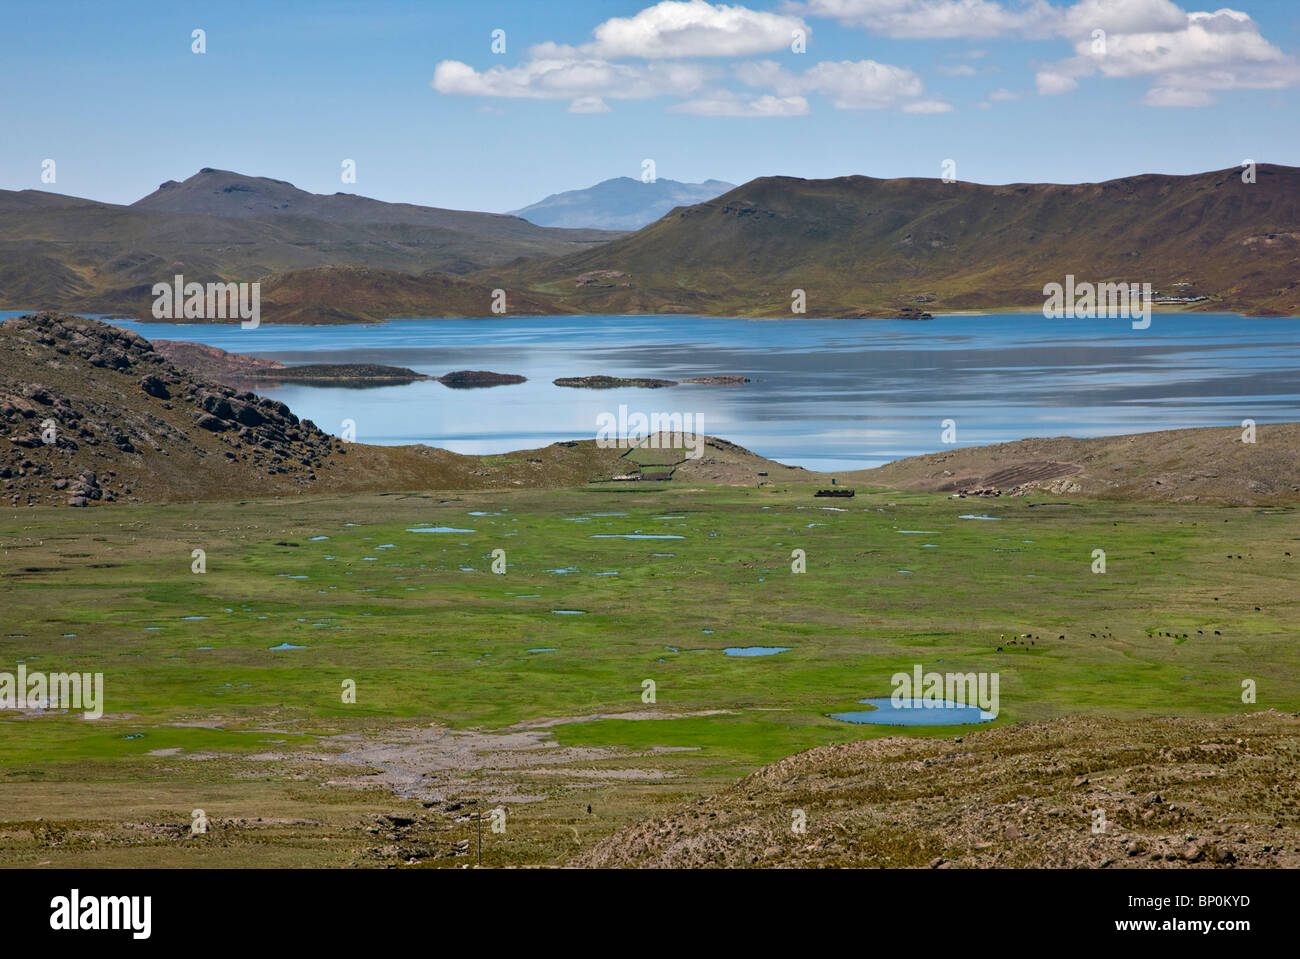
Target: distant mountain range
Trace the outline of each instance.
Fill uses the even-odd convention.
[[[170,181],[129,207],[37,191],[0,191],[0,308],[63,308],[97,312],[148,313],[151,285],[180,273],[195,281],[253,281],[274,273],[336,265],[365,267],[409,273],[466,273],[521,258],[572,252],[617,237],[619,233],[544,228],[510,215],[458,211],[378,201],[350,194],[316,195],[285,182],[206,168],[183,182]]]
[[[555,227],[634,231],[654,222],[676,207],[692,205],[709,200],[735,188],[734,184],[712,179],[699,183],[684,183],[668,179],[657,179],[651,182],[625,177],[606,180],[589,188],[550,195],[537,203],[511,213],[537,225]]]
[[[1300,168],[1260,164],[1255,183],[1243,182],[1240,168],[1185,176],[1141,175],[1099,183],[984,185],[935,179],[878,179],[858,175],[822,180],[764,176],[703,203],[679,210],[633,234],[575,253],[475,274],[482,284],[545,293],[558,305],[582,313],[681,313],[790,317],[793,291],[804,290],[808,316],[904,316],[925,312],[1043,307],[1043,286],[1072,274],[1081,282],[1148,282],[1171,305],[1182,301],[1194,309],[1300,315]]]
[[[60,309],[149,317],[152,285],[180,273],[193,282],[261,280],[264,322],[340,323],[408,316],[488,316],[494,290],[505,290],[508,314],[650,313],[791,317],[792,294],[802,290],[808,317],[917,317],[936,312],[1043,308],[1045,283],[1150,282],[1160,305],[1270,315],[1300,315],[1300,168],[1259,164],[1255,183],[1244,183],[1238,168],[1186,176],[1144,175],[1091,184],[980,184],[854,176],[823,180],[766,176],[702,202],[676,208],[636,233],[542,227],[518,217],[387,203],[348,194],[313,195],[284,182],[207,169],[181,183],[171,182],[129,207],[34,191],[0,192],[0,309]],[[606,182],[617,195],[651,185],[626,179]]]

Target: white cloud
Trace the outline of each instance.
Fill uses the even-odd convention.
[[[923,100],[906,104],[902,108],[903,112],[911,114],[935,114],[951,112],[953,108],[951,104],[942,101],[932,100]]]
[[[869,60],[818,63],[804,74],[804,79],[810,88],[828,97],[838,109],[875,109],[889,106],[901,98],[916,97],[923,93],[923,83],[912,70]]]
[[[790,47],[797,29],[806,37],[812,32],[800,17],[752,10],[740,5],[712,4],[702,0],[665,0],[630,17],[611,18],[593,29],[594,41],[575,48],[549,43],[532,48],[529,55],[535,58],[568,57],[675,59],[698,57],[730,57],[772,52]]]
[[[1201,107],[1211,105],[1215,99],[1206,91],[1187,90],[1163,87],[1154,87],[1144,96],[1142,102],[1148,105],[1160,107]]]
[[[1074,77],[1066,74],[1049,71],[1041,71],[1036,74],[1036,81],[1037,89],[1040,95],[1056,95],[1074,91],[1078,88],[1078,84]]]
[[[1210,90],[1289,87],[1300,83],[1300,65],[1261,35],[1258,25],[1247,13],[1225,8],[1209,12],[1189,12],[1172,0],[1081,0],[1056,7],[1044,0],[793,0],[784,7],[792,13],[833,19],[839,23],[898,38],[1014,37],[1062,37],[1072,44],[1074,56],[1040,68],[1036,81],[1041,94],[1054,95],[1077,90],[1079,78],[1092,75],[1111,78],[1150,76],[1151,86],[1143,102],[1155,105],[1207,105],[1213,102]],[[1094,48],[1094,31],[1104,31],[1104,53]],[[954,76],[967,75],[959,67],[939,70]]]
[[[1000,88],[991,92],[988,98],[992,101],[1007,101],[1016,100],[1021,98],[1021,94],[1017,92],[1004,88]]]
[[[670,108],[671,112],[708,116],[759,117],[784,117],[806,115],[809,111],[807,100],[801,96],[780,97],[768,95],[747,99],[727,90],[723,90],[712,94],[676,104]]]
[[[567,112],[577,114],[595,114],[612,112],[610,108],[601,97],[594,96],[576,98],[570,104]]]
[[[802,87],[800,77],[773,60],[743,62],[736,65],[734,71],[741,81],[752,87],[771,87],[779,93],[798,93]]]
[[[1103,29],[1110,33],[1135,33],[1179,30],[1186,24],[1186,14],[1171,0],[1081,0],[1064,11],[1061,33],[1067,36],[1090,37],[1093,29]]]
[[[869,60],[856,61],[821,61],[801,74],[793,73],[772,60],[739,64],[736,69],[737,76],[749,86],[772,88],[778,95],[793,96],[815,92],[827,97],[838,109],[877,109],[889,107],[900,101],[919,97],[925,88],[919,77],[909,69]]]
[[[1044,35],[1051,32],[1060,21],[1061,12],[1043,0],[1022,0],[1016,3],[1000,3],[993,0],[807,0],[801,3],[790,3],[789,9],[812,16],[831,18],[844,25],[862,27],[891,37],[916,38],[990,37],[1015,34]]]
[[[1219,90],[1275,89],[1300,85],[1300,64],[1262,36],[1258,24],[1246,13],[1224,8],[1211,12],[1188,12],[1172,0],[1079,0],[1057,7],[1044,0],[786,0],[781,13],[703,0],[663,0],[630,16],[607,19],[594,28],[591,42],[575,46],[547,43],[532,47],[523,63],[480,70],[460,61],[438,62],[431,86],[447,95],[569,100],[572,113],[609,112],[608,100],[675,97],[675,112],[701,115],[790,116],[808,112],[808,95],[819,93],[839,109],[899,108],[911,113],[945,112],[953,107],[936,99],[923,100],[924,84],[912,70],[870,60],[821,61],[800,74],[770,60],[733,62],[735,77],[758,92],[748,95],[719,88],[723,66],[710,66],[706,58],[735,58],[788,50],[795,31],[811,34],[802,13],[896,37],[923,38],[1019,36],[1063,38],[1073,48],[1069,57],[1037,66],[1036,85],[1040,95],[1060,95],[1076,90],[1082,78],[1146,78],[1150,85],[1142,101],[1153,106],[1207,106]],[[998,69],[956,62],[935,68],[946,76],[971,77]],[[954,59],[977,59],[988,51],[975,49],[947,54]],[[986,102],[1013,99],[1019,95],[999,89]],[[1104,47],[1096,44],[1097,31],[1104,31]]]
[[[432,85],[439,93],[468,96],[575,99],[601,97],[624,99],[640,99],[665,95],[687,95],[701,88],[707,80],[708,71],[695,64],[669,63],[653,63],[642,65],[617,64],[597,59],[541,59],[529,61],[514,67],[496,66],[481,72],[460,61],[442,61],[436,67]]]
[[[1236,63],[1258,63],[1277,62],[1285,59],[1281,51],[1263,38],[1249,16],[1225,9],[1213,14],[1187,14],[1177,29],[1154,32],[1124,33],[1109,31],[1105,38],[1104,52],[1094,52],[1091,36],[1077,40],[1076,53],[1081,57],[1089,57],[1099,71],[1108,76],[1128,76],[1166,73],[1179,70],[1201,69]]]
[[[593,29],[594,41],[577,47],[545,42],[530,49],[524,62],[514,66],[497,65],[481,71],[461,61],[446,60],[437,64],[431,86],[446,95],[570,100],[569,113],[609,112],[606,100],[697,96],[719,70],[687,58],[732,57],[788,49],[797,30],[809,37],[811,30],[799,16],[755,11],[739,5],[714,4],[701,0],[665,0],[631,16],[608,19]],[[789,97],[732,98],[724,103],[715,96],[698,96],[684,112],[709,110],[736,115],[773,116],[807,111],[806,101]]]
[[[1040,93],[1061,93],[1078,86],[1074,78],[1095,74],[1110,78],[1150,77],[1153,83],[1142,102],[1155,106],[1206,106],[1214,103],[1213,90],[1286,87],[1300,83],[1300,66],[1260,34],[1258,26],[1248,14],[1224,8],[1213,12],[1186,12],[1169,0],[1082,0],[1066,11],[1062,31],[1074,44],[1076,56],[1046,68],[1039,76]]]

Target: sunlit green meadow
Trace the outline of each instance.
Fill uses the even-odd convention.
[[[0,518],[3,613],[0,670],[103,672],[105,717],[0,715],[0,780],[22,789],[0,790],[0,861],[29,861],[27,853],[5,852],[4,825],[40,815],[27,807],[48,793],[69,819],[95,818],[67,796],[126,797],[148,809],[143,791],[219,790],[238,808],[241,788],[312,808],[340,802],[350,814],[404,802],[323,784],[276,784],[251,758],[271,750],[318,749],[334,734],[436,724],[492,730],[540,719],[654,711],[676,719],[598,719],[554,725],[556,742],[643,755],[657,746],[653,764],[674,774],[666,783],[599,785],[575,801],[570,782],[552,784],[556,809],[599,796],[624,820],[649,815],[658,803],[698,796],[775,759],[817,744],[901,732],[898,728],[846,724],[827,717],[889,692],[897,671],[996,672],[1000,680],[999,724],[1071,714],[1213,716],[1265,708],[1300,709],[1297,589],[1300,519],[1293,510],[1098,503],[1045,498],[978,500],[861,489],[853,500],[825,500],[795,487],[404,494],[168,506],[8,511]],[[310,864],[317,854],[289,855],[277,842],[245,847],[219,864]],[[576,846],[537,834],[508,861],[558,862]],[[785,646],[788,653],[742,658],[723,654],[731,646]],[[1257,703],[1242,703],[1242,680],[1255,680]],[[796,548],[806,553],[806,573],[791,571]],[[504,550],[505,573],[492,573],[494,550]],[[1106,551],[1106,573],[1093,572],[1096,549]],[[195,573],[193,550],[205,551],[206,572]],[[950,726],[905,734],[955,736]],[[542,802],[526,810],[540,821],[551,814]],[[342,701],[348,680],[355,682],[356,703]],[[435,526],[465,532],[410,532]]]

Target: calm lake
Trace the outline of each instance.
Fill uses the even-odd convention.
[[[257,329],[116,321],[148,338],[194,341],[292,364],[362,362],[404,366],[435,376],[463,368],[525,375],[528,383],[459,391],[432,381],[366,390],[286,385],[263,390],[329,432],[341,433],[343,419],[355,420],[357,441],[381,444],[425,443],[467,453],[497,453],[595,436],[600,413],[690,413],[700,418],[701,432],[726,438],[770,458],[819,470],[857,469],[944,447],[941,421],[956,420],[958,447],[1039,436],[1094,436],[1175,428],[1300,420],[1300,319],[1156,313],[1148,330],[1133,330],[1128,319],[1048,320],[1037,314],[938,317],[930,321],[816,320],[759,321],[729,318],[612,316],[397,320],[381,324],[317,327],[263,325]],[[594,374],[679,379],[740,373],[754,381],[738,387],[687,385],[658,389],[589,390],[555,387],[553,378]]]

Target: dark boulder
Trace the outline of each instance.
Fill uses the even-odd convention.
[[[162,399],[169,399],[171,395],[167,388],[165,383],[157,376],[150,374],[142,378],[140,382],[140,387],[147,395]]]

